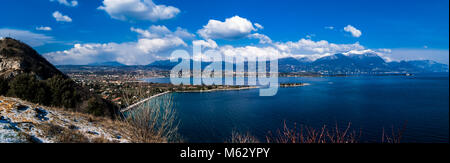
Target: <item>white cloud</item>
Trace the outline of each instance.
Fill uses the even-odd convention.
[[[188,39],[192,39],[196,37],[196,35],[191,33],[185,29],[184,29],[180,27],[178,27],[176,31],[173,33],[174,35],[179,37],[181,38]]]
[[[69,2],[68,0],[49,0],[52,2],[58,2],[60,4],[70,7],[74,7],[78,6],[78,2],[77,0],[73,0]]]
[[[317,41],[313,41],[309,39],[300,39],[299,41],[295,42],[291,42],[291,41],[284,43],[275,43],[275,45],[279,50],[284,51],[290,53],[294,55],[300,55],[321,54],[333,54],[351,51],[352,50],[361,50],[365,49],[363,46],[358,43],[350,44],[341,44],[329,43],[329,42],[325,40]]]
[[[141,50],[145,53],[155,53],[168,49],[172,47],[183,46],[187,46],[187,45],[182,39],[175,37],[169,37],[168,38],[164,38],[144,39],[139,39],[138,43],[137,44],[137,48]]]
[[[350,25],[349,25],[345,27],[344,30],[344,31],[348,32],[352,34],[352,36],[357,38],[361,37],[362,33],[361,31],[354,27]]]
[[[244,18],[242,18],[238,16],[235,16],[231,18],[228,18],[223,22],[216,20],[209,20],[208,24],[198,31],[199,35],[206,39],[224,39],[233,40],[243,38],[248,36],[251,32],[256,31],[256,30],[252,23],[248,20]]]
[[[148,28],[150,29],[141,29],[132,27],[131,30],[132,31],[138,33],[140,37],[145,38],[151,38],[170,37],[178,37],[184,39],[192,39],[196,36],[193,34],[188,32],[187,30],[180,27],[177,28],[175,32],[173,32],[166,27],[167,26],[157,25],[153,25]]]
[[[134,28],[130,29],[136,32],[140,35],[140,39],[136,42],[99,44],[80,44],[69,50],[45,54],[45,57],[49,59],[52,63],[59,64],[86,64],[98,62],[116,61],[128,65],[143,65],[148,64],[156,60],[167,59],[172,51],[178,48],[185,48],[189,46],[181,38],[174,34],[177,32],[172,32],[164,26],[152,26],[146,30]],[[301,39],[295,42],[279,42],[273,43],[267,36],[257,33],[250,36],[261,39],[262,44],[251,46],[236,47],[231,45],[219,46],[213,39],[199,40],[193,41],[192,45],[200,45],[204,48],[215,49],[225,56],[237,56],[252,59],[256,57],[268,57],[283,58],[287,57],[306,58],[313,60],[326,56],[338,53],[351,52],[355,53],[366,50],[363,46],[358,43],[350,44],[340,44],[330,43],[324,40],[320,41],[314,41],[307,39]]]
[[[319,58],[326,56],[332,55],[338,53],[352,52],[352,54],[365,51],[368,52],[372,52],[371,50],[369,51],[362,46],[358,43],[352,44],[340,44],[330,43],[324,40],[320,41],[316,41],[301,39],[296,42],[290,42],[280,43],[280,42],[262,45],[250,46],[237,47],[229,45],[223,46],[216,48],[221,54],[225,56],[247,58],[245,59],[252,60],[257,58],[255,57],[278,58],[294,57],[297,58],[307,58],[313,61]],[[202,40],[197,43],[200,44],[206,44],[206,42]],[[197,60],[200,58],[209,58],[202,55],[202,57],[193,58]],[[375,53],[379,55],[379,52]]]
[[[44,45],[49,43],[53,43],[55,42],[53,38],[54,37],[43,35],[45,34],[39,34],[28,31],[22,30],[18,30],[14,29],[2,28],[4,29],[0,29],[0,37],[10,37],[15,39],[20,40],[28,44],[33,47],[36,47]]]
[[[180,46],[185,46],[184,41],[174,38],[163,38],[147,39],[140,39],[136,42],[117,43],[95,44],[77,44],[72,48],[68,50],[48,53],[43,56],[54,64],[63,65],[71,64],[76,65],[85,65],[93,63],[116,61],[128,65],[145,65],[157,60],[161,59],[161,55],[166,51],[170,51],[170,49]]]
[[[205,48],[209,48],[214,49],[218,48],[218,46],[216,42],[214,40],[208,39],[209,40],[204,41],[206,40],[197,40],[193,41],[193,45],[196,46],[201,46]]]
[[[392,49],[378,49],[376,50],[384,53],[392,53]]]
[[[185,30],[178,28],[176,32],[172,32],[164,26],[152,26],[147,30],[135,28],[131,28],[131,30],[138,33],[141,37],[135,42],[115,43],[97,44],[93,43],[89,44],[76,44],[72,49],[44,54],[47,59],[54,64],[71,64],[82,65],[101,62],[107,62],[116,61],[128,65],[145,65],[157,60],[167,58],[163,55],[168,55],[173,49],[185,47],[189,46],[181,39],[181,35],[185,35]],[[178,36],[179,33],[184,33]]]
[[[408,60],[431,60],[436,61],[440,63],[449,64],[449,50],[447,49],[426,49],[419,48],[415,49],[392,49],[392,51],[389,55],[390,58],[395,61]]]
[[[261,44],[271,44],[272,42],[272,40],[267,36],[263,34],[255,33],[250,35],[249,34],[249,38],[257,39],[261,40],[258,42]]]
[[[139,34],[140,37],[150,38],[154,37],[158,37],[158,35],[152,33],[148,30],[141,29],[132,27],[131,28],[130,30]]]
[[[317,35],[314,34],[310,34],[306,35],[307,40],[308,39],[311,39]]]
[[[336,28],[332,26],[327,26],[323,28],[330,30],[334,30]]]
[[[289,53],[283,52],[279,50],[274,47],[269,46],[265,47],[247,46],[243,47],[223,46],[225,47],[221,47],[219,51],[225,56],[234,57],[243,57],[248,59],[249,60],[256,59],[256,57],[260,57],[265,58],[263,57],[270,58],[283,58],[292,56]]]
[[[162,5],[157,5],[151,0],[103,0],[103,5],[97,9],[103,10],[109,14],[113,19],[123,20],[124,21],[129,20],[133,21],[134,20],[147,20],[155,22],[155,21],[162,20],[172,19],[181,12],[177,7]]]
[[[63,22],[72,22],[72,18],[68,17],[70,16],[64,15],[58,11],[56,11],[52,14],[53,16],[56,20],[56,21]]]
[[[146,57],[141,56],[142,52],[138,51],[134,44],[128,43],[119,44],[115,43],[109,43],[105,44],[75,44],[73,48],[68,50],[55,52],[44,54],[44,57],[48,59],[51,63],[55,64],[76,65],[90,64],[91,63],[113,61],[119,60],[119,58],[126,59],[122,61],[125,62],[130,59],[141,55],[140,61],[145,61],[150,56],[144,56]],[[134,55],[127,55],[132,54]]]
[[[264,28],[261,24],[257,23],[254,23],[255,27],[258,29],[264,29]]]
[[[36,30],[41,31],[50,31],[53,29],[50,27],[40,26],[42,27],[36,27]]]

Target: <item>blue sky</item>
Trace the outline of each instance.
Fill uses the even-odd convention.
[[[2,1],[0,8],[0,37],[12,36],[30,44],[54,64],[85,64],[99,62],[117,61],[126,64],[147,64],[160,59],[166,59],[174,49],[192,49],[193,41],[209,48],[218,50],[226,55],[276,55],[282,57],[309,57],[313,59],[334,53],[352,51],[374,51],[388,60],[402,60],[429,59],[448,64],[449,34],[449,0],[372,0],[345,0],[341,1],[329,0],[308,1],[298,0],[159,0],[27,0]]]

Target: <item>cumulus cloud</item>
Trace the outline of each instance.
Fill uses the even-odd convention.
[[[288,41],[290,42],[280,43],[275,43],[275,46],[282,51],[290,53],[294,55],[299,55],[320,54],[333,54],[345,52],[353,50],[361,50],[365,49],[364,46],[360,45],[358,42],[353,44],[341,44],[329,43],[329,42],[325,40],[317,41],[313,41],[309,39],[300,39],[300,40],[296,42]]]
[[[193,45],[196,46],[200,46],[206,48],[214,49],[218,48],[218,46],[216,42],[214,40],[208,39],[209,40],[204,41],[206,40],[197,40],[193,41]]]
[[[134,20],[155,21],[171,19],[180,13],[180,10],[177,8],[172,6],[160,5],[155,4],[152,0],[103,0],[103,5],[97,8],[106,12],[114,19],[123,20],[121,21]]]
[[[60,4],[70,7],[74,7],[78,6],[78,2],[77,0],[73,0],[69,2],[68,0],[49,0],[52,2],[58,2]]]
[[[96,44],[77,44],[71,50],[50,53],[43,55],[53,63],[58,64],[86,64],[100,62],[116,61],[128,65],[145,65],[157,60],[167,59],[172,51],[176,49],[189,47],[181,38],[164,26],[151,26],[148,30],[133,28],[131,30],[137,32],[140,37],[137,42]],[[279,42],[272,42],[267,36],[257,33],[250,36],[264,40],[263,37],[267,37],[263,44],[238,47],[229,45],[219,46],[213,39],[196,40],[192,42],[192,46],[199,45],[206,49],[214,49],[218,51],[224,56],[237,57],[246,58],[250,60],[260,57],[273,58],[284,58],[288,57],[305,58],[312,60],[338,53],[352,52],[353,53],[363,52],[368,49],[358,43],[350,44],[340,44],[330,43],[324,40],[319,41],[315,41],[308,39],[300,39],[299,41]],[[383,49],[378,52],[387,52],[387,49]],[[209,58],[202,55],[200,58]]]
[[[348,32],[352,34],[352,36],[357,38],[361,37],[362,33],[361,31],[354,27],[350,25],[349,25],[345,27],[344,30],[344,31]]]
[[[177,37],[177,34],[185,31],[180,28],[177,29],[178,33],[171,31],[164,26],[152,26],[147,30],[135,28],[131,28],[131,30],[137,32],[140,37],[136,42],[114,43],[98,44],[94,43],[88,44],[77,44],[71,49],[64,51],[60,51],[44,54],[45,57],[51,62],[55,64],[67,64],[84,65],[93,63],[114,61],[129,65],[144,65],[149,64],[155,60],[164,59],[173,49],[185,47],[189,46],[182,40],[181,35]]]
[[[224,56],[236,57],[245,58],[249,60],[253,60],[258,57],[273,58],[284,58],[288,57],[301,58],[306,58],[313,61],[319,58],[332,55],[338,53],[342,53],[351,52],[355,54],[367,50],[363,46],[358,43],[350,44],[340,44],[330,43],[324,40],[320,41],[315,41],[304,39],[300,39],[299,41],[293,42],[279,42],[262,45],[252,46],[245,46],[239,47],[228,45],[215,48]],[[206,44],[205,41],[200,41],[197,43]],[[195,59],[204,58],[208,57],[200,56],[202,57],[194,58]],[[379,55],[379,52],[375,53]]]
[[[177,28],[176,31],[173,32],[166,27],[167,26],[157,25],[153,25],[146,29],[135,28],[133,27],[132,26],[131,31],[138,33],[140,37],[147,38],[151,38],[170,37],[178,37],[184,39],[192,39],[196,36],[193,34],[188,32],[187,30],[180,27]]]
[[[128,65],[145,65],[157,60],[161,59],[161,54],[165,51],[178,46],[183,46],[185,45],[183,41],[175,38],[157,38],[153,39],[140,39],[136,42],[116,43],[97,44],[93,43],[89,44],[77,44],[72,48],[68,50],[48,53],[43,56],[54,64],[61,65],[61,64],[85,65],[100,62],[107,62],[116,61]]]
[[[105,44],[75,44],[73,48],[68,50],[55,52],[44,54],[44,57],[54,64],[75,65],[79,65],[88,64],[92,63],[106,61],[112,61],[121,60],[118,58],[122,58],[122,62],[126,62],[128,60],[134,58],[137,54],[138,56],[143,53],[138,51],[135,47],[135,45],[128,43],[119,44],[115,43],[109,43]],[[143,61],[150,57],[148,56],[142,57],[140,60]],[[128,55],[128,53],[133,53],[133,55]]]
[[[169,47],[183,46],[187,46],[187,45],[182,39],[175,37],[169,37],[168,38],[164,38],[144,39],[139,39],[138,43],[137,44],[137,48],[141,50],[145,53],[155,53],[171,48]]]
[[[42,26],[40,27],[36,27],[36,30],[41,31],[50,31],[53,29],[50,27]]]
[[[255,33],[250,35],[249,34],[249,38],[257,39],[261,40],[258,42],[261,44],[268,44],[272,43],[272,40],[267,36],[263,34]]]
[[[239,47],[227,46],[223,46],[225,47],[221,47],[219,51],[225,56],[234,57],[243,57],[248,59],[249,60],[254,60],[258,58],[256,57],[265,58],[282,58],[291,57],[291,54],[281,51],[278,49],[274,47],[270,46],[265,47],[249,46]]]
[[[53,16],[56,20],[56,21],[61,22],[72,22],[72,18],[68,17],[70,16],[64,15],[58,11],[56,11],[52,14]]]
[[[206,39],[224,39],[233,40],[242,38],[246,37],[252,32],[258,30],[254,27],[252,22],[244,18],[237,16],[235,16],[231,18],[227,18],[224,22],[216,20],[209,20],[208,24],[198,31],[198,34],[202,37]]]
[[[53,38],[53,37],[42,34],[39,34],[24,30],[20,30],[14,29],[2,28],[4,29],[0,29],[0,37],[11,37],[22,41],[30,45],[30,46],[35,47],[41,46],[49,43],[53,43],[55,42]]]

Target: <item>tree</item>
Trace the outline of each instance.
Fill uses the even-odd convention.
[[[35,97],[35,102],[43,105],[47,106],[51,105],[52,95],[53,97],[52,93],[46,83],[42,81],[41,80],[38,84],[38,85]]]
[[[10,96],[16,97],[35,103],[46,105],[50,104],[51,99],[52,95],[51,90],[49,90],[45,82],[37,80],[37,79],[34,75],[30,74],[22,74],[20,75],[15,77],[9,84],[9,89],[7,94]]]
[[[88,100],[88,104],[87,109],[86,107],[88,113],[93,115],[96,116],[104,116],[104,110],[103,112],[104,108],[102,107],[106,106],[104,104],[100,103],[101,102],[94,97],[93,97]]]
[[[9,84],[10,90],[9,88],[8,95],[30,101],[34,99],[34,95],[35,96],[37,91],[36,87],[38,82],[35,76],[30,74],[23,74],[16,76]]]
[[[76,92],[76,85],[73,81],[69,79],[65,79],[64,77],[57,75],[47,80],[46,83],[49,88],[51,91],[53,96],[51,102],[53,106],[69,108],[75,108],[80,99],[80,95],[79,94],[77,90]]]

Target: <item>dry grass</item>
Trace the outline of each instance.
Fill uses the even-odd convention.
[[[393,127],[392,125],[391,130],[390,136],[389,134],[388,136],[383,127],[382,139],[381,143],[386,143],[397,144],[401,143],[402,138],[405,131],[407,127],[407,121],[406,121],[401,129],[399,128],[395,129],[394,125]]]
[[[330,128],[325,125],[322,128],[318,129],[306,126],[302,126],[298,128],[296,123],[291,129],[284,121],[284,126],[282,130],[278,130],[274,135],[271,131],[266,138],[267,143],[274,143],[287,144],[291,143],[314,144],[345,144],[360,143],[360,139],[362,134],[361,130],[355,130],[351,129],[351,123],[348,123],[347,128],[340,128],[337,124],[331,128]],[[396,129],[395,130],[393,126],[390,135],[386,134],[385,130],[383,128],[383,133],[381,143],[385,143],[396,144],[401,143],[402,137],[407,125],[406,121],[402,128]],[[253,136],[252,137],[249,133],[245,134],[240,134],[234,131],[233,130],[232,137],[230,143],[257,143],[261,142]]]
[[[166,143],[181,142],[178,132],[179,123],[176,116],[176,112],[173,105],[173,96],[169,95],[165,95],[152,100],[126,113],[125,117],[122,121],[131,127],[129,132],[129,136],[134,143]]]
[[[238,143],[236,144],[243,143],[260,143],[260,142],[257,138],[253,136],[249,133],[243,134],[238,133],[240,132],[234,131],[232,133],[232,137],[230,141],[228,142],[231,143]]]
[[[348,124],[347,128],[341,130],[337,124],[334,128],[330,129],[325,125],[321,128],[317,129],[310,127],[305,126],[301,126],[299,130],[296,123],[293,128],[289,128],[285,122],[282,130],[277,131],[276,135],[274,135],[270,132],[266,139],[268,143],[303,143],[312,144],[319,143],[317,144],[324,143],[336,143],[340,144],[347,143],[358,143],[359,138],[361,132],[356,132],[355,130],[351,130],[351,123]]]
[[[89,139],[79,132],[74,130],[70,130],[70,129],[55,125],[46,123],[47,124],[40,124],[35,127],[38,128],[42,131],[45,136],[52,138],[55,142],[56,143],[92,143]]]

